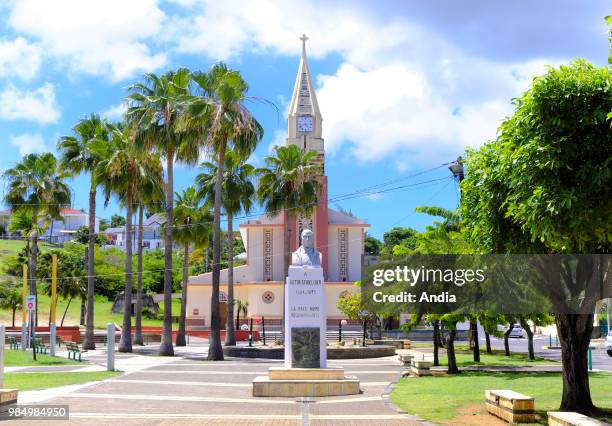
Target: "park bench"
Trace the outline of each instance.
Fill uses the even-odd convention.
[[[608,424],[581,414],[576,412],[547,412],[549,426],[602,426]]]
[[[34,339],[33,342],[34,351],[38,353],[47,354],[47,352],[49,348],[43,343],[42,339]]]
[[[19,344],[18,340],[14,337],[9,337],[8,340],[10,349],[13,350],[18,350],[19,348]]]
[[[531,423],[535,421],[534,404],[534,398],[509,390],[485,390],[485,405],[488,412],[510,423]]]
[[[413,355],[402,353],[398,354],[399,360],[404,366],[410,366],[413,358]]]
[[[77,360],[76,356],[77,356],[78,353],[78,361],[81,362],[81,356],[83,351],[80,349],[78,344],[74,342],[66,342],[65,344],[68,354],[68,359],[71,359],[71,353],[72,355],[72,359]]]
[[[432,374],[430,368],[432,363],[431,361],[412,359],[411,362],[411,373],[417,376],[428,376]]]

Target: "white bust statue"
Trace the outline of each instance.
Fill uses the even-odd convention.
[[[321,253],[314,248],[314,237],[313,232],[309,229],[304,229],[301,234],[301,246],[296,251],[292,253],[292,266],[321,266]]]

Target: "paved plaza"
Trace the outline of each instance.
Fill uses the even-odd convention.
[[[319,398],[253,398],[251,381],[257,376],[267,374],[268,367],[281,365],[281,361],[233,359],[220,362],[206,362],[206,344],[195,344],[185,348],[177,348],[177,357],[171,358],[154,356],[158,347],[152,345],[144,348],[136,348],[139,354],[117,354],[116,367],[126,373],[113,379],[92,384],[59,388],[50,394],[43,391],[22,393],[19,402],[70,405],[70,424],[115,424],[120,421],[122,425],[143,424],[165,425],[176,424],[197,424],[300,425],[304,424],[323,425],[409,425],[422,424],[417,418],[397,411],[386,401],[390,383],[398,378],[402,369],[395,357],[357,360],[330,360],[329,367],[343,366],[347,375],[356,375],[361,381],[362,393],[357,395]],[[101,364],[106,356],[104,349],[88,353],[88,359]],[[38,423],[28,419],[27,424]]]

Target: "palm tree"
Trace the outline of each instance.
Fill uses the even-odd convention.
[[[175,228],[173,232],[174,240],[183,245],[182,291],[181,308],[178,333],[176,339],[176,346],[185,346],[186,314],[187,290],[189,266],[189,248],[190,244],[200,247],[207,245],[211,238],[211,215],[208,209],[200,206],[200,199],[194,187],[188,187],[181,193],[175,193],[174,224]]]
[[[30,294],[36,295],[36,271],[38,251],[39,221],[47,216],[55,217],[63,207],[70,204],[70,191],[64,179],[68,177],[67,173],[58,170],[56,158],[50,153],[37,154],[33,153],[24,156],[21,162],[6,170],[2,175],[8,184],[8,188],[4,200],[14,211],[21,210],[31,214],[32,224],[30,239],[29,273],[30,285]],[[37,324],[37,308],[34,322]]]
[[[109,122],[92,113],[89,117],[81,119],[73,128],[74,136],[65,136],[60,139],[57,145],[58,150],[62,153],[60,160],[60,168],[76,175],[83,173],[90,173],[89,210],[88,233],[88,260],[87,283],[86,331],[83,346],[85,350],[95,349],[94,334],[94,293],[95,271],[94,252],[96,237],[95,230],[96,196],[98,182],[95,177],[95,169],[103,159],[103,155],[108,155],[108,151],[104,145],[109,145]]]
[[[242,312],[245,317],[248,313],[248,301],[243,301],[239,299],[235,299],[234,302],[236,306],[236,329],[239,330],[240,328],[240,313]]]
[[[245,105],[248,86],[238,71],[231,70],[224,63],[218,63],[207,73],[193,73],[192,78],[195,85],[195,91],[201,96],[193,97],[189,107],[189,115],[184,127],[190,129],[201,128],[206,134],[205,146],[213,151],[217,160],[217,171],[215,193],[213,207],[213,251],[211,313],[211,336],[207,360],[223,360],[223,355],[220,334],[219,294],[221,259],[221,234],[220,221],[222,202],[221,197],[226,152],[229,143],[244,159],[253,152],[263,135],[263,128],[253,117]]]
[[[312,161],[317,156],[314,151],[306,152],[295,145],[275,146],[274,155],[265,158],[266,168],[258,169],[259,178],[257,192],[257,196],[262,204],[267,215],[272,216],[285,212],[284,257],[285,261],[284,270],[288,270],[290,255],[291,223],[299,215],[310,215],[317,203],[317,194],[320,188],[319,177],[321,173],[320,166]]]
[[[233,216],[242,211],[247,214],[252,206],[252,199],[256,190],[252,182],[255,175],[255,169],[252,165],[245,163],[238,153],[234,151],[227,151],[225,158],[225,164],[222,185],[222,203],[227,219],[227,229],[228,271],[227,313],[225,346],[236,346],[233,317],[234,304],[233,261],[234,240],[233,229]],[[196,183],[199,188],[199,194],[209,204],[213,203],[215,196],[217,169],[217,164],[213,162],[203,162],[201,168],[205,171],[196,177]]]
[[[166,223],[173,223],[174,188],[173,177],[173,167],[175,159],[195,165],[199,156],[199,142],[201,138],[201,132],[178,131],[177,121],[184,112],[186,103],[190,100],[189,91],[190,74],[189,70],[182,68],[175,71],[170,71],[160,76],[152,73],[145,74],[143,83],[137,83],[129,86],[127,118],[134,127],[136,145],[150,151],[157,152],[166,159],[165,201]],[[167,226],[165,230],[164,267],[164,316],[162,337],[159,354],[165,356],[173,356],[172,333],[172,255],[173,244],[172,226]]]
[[[111,141],[112,154],[100,163],[96,170],[99,177],[105,176],[109,183],[105,189],[107,203],[110,197],[110,190],[119,195],[126,207],[126,243],[125,276],[126,281],[124,295],[124,310],[122,331],[118,351],[123,352],[132,352],[131,320],[132,312],[131,308],[132,288],[132,232],[132,221],[134,201],[138,190],[144,182],[150,180],[161,179],[162,169],[161,162],[158,157],[138,149],[132,139],[129,128],[123,125],[113,126]]]

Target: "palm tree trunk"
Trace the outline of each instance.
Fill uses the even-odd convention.
[[[64,321],[69,307],[73,297],[71,295],[66,306],[66,307],[61,320],[60,327],[63,327]]]
[[[284,241],[284,271],[283,278],[288,274],[288,269],[291,262],[291,232],[293,217],[290,212],[290,210],[287,210],[286,217]],[[281,324],[281,339],[284,343],[285,325],[285,320],[286,322],[285,313],[285,291],[286,279],[283,279],[283,310]]]
[[[165,199],[166,203],[165,208],[166,216],[164,258],[164,313],[162,339],[160,344],[159,355],[164,356],[174,356],[174,351],[172,341],[172,253],[173,247],[172,234],[174,193],[173,190],[173,173],[174,151],[172,147],[169,147],[166,154],[167,170],[167,182],[165,186]]]
[[[435,320],[434,322],[433,320],[433,365],[435,366],[439,366],[439,342],[440,328],[440,324],[439,320]]]
[[[138,252],[137,267],[138,268],[137,275],[137,288],[136,295],[135,318],[135,332],[133,344],[138,345],[143,345],[144,343],[142,333],[142,281],[143,259],[143,224],[144,208],[143,204],[139,204],[138,223],[138,237],[137,248]]]
[[[126,199],[126,206],[127,210],[126,219],[126,247],[125,270],[124,310],[123,317],[123,323],[120,342],[118,347],[119,352],[132,352],[131,322],[132,310],[131,299],[132,301],[132,246],[133,242],[132,229],[132,190],[128,184]]]
[[[13,307],[12,312],[12,327],[15,327],[15,319],[16,311],[16,307]]]
[[[234,291],[233,272],[234,264],[233,245],[234,241],[233,234],[233,216],[231,213],[227,213],[228,250],[228,283],[227,306],[226,331],[225,346],[236,346],[235,332],[233,324],[234,300]]]
[[[241,306],[238,306],[236,316],[236,328],[234,329],[239,330],[240,328],[240,316]]]
[[[186,340],[185,336],[186,330],[186,306],[188,277],[189,259],[189,243],[185,243],[184,246],[183,264],[182,279],[182,290],[181,309],[179,323],[179,328],[177,333],[176,342],[176,346],[186,346]]]
[[[213,254],[212,277],[211,314],[211,326],[210,343],[208,355],[208,360],[223,360],[223,353],[220,335],[220,312],[219,299],[221,248],[220,235],[221,198],[222,184],[224,169],[227,140],[224,138],[221,139],[218,154],[217,172],[215,186],[215,191],[213,217]]]
[[[95,182],[92,176],[89,197],[89,207],[88,230],[89,234],[88,239],[88,250],[89,254],[88,258],[87,297],[87,312],[85,338],[83,345],[83,349],[87,350],[91,350],[95,349],[94,334],[94,301],[95,283],[94,279],[95,271],[95,242],[96,238],[95,231],[96,190]]]

